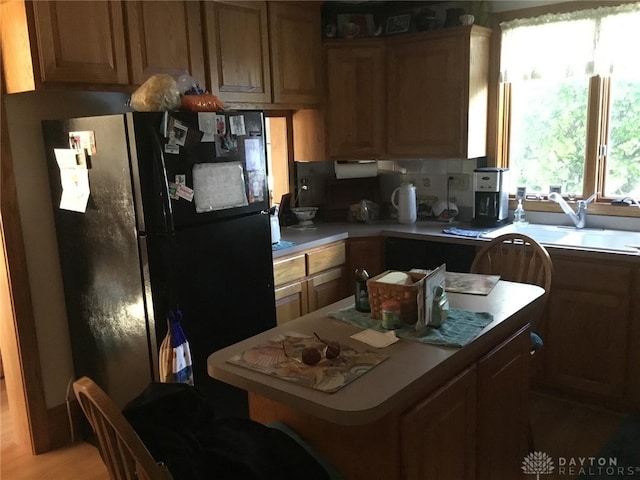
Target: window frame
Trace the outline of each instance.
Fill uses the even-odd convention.
[[[521,18],[533,17],[551,13],[564,13],[603,6],[613,6],[637,2],[622,0],[616,3],[600,1],[580,1],[498,12],[493,15],[493,28],[490,75],[488,149],[488,158],[494,158],[496,167],[509,167],[509,143],[511,131],[509,117],[509,112],[514,88],[512,84],[500,82],[501,22]],[[600,145],[606,144],[609,119],[611,81],[609,77],[593,76],[589,80],[587,123],[587,135],[585,149],[585,167],[583,183],[583,194],[588,195],[596,190],[598,185],[604,185],[606,156],[600,155]],[[612,198],[600,196],[590,207],[590,214],[617,216],[640,217],[640,208],[621,208],[610,205]],[[525,209],[535,211],[556,212],[558,207],[555,203],[544,200],[525,201]],[[510,209],[515,207],[515,196],[510,194]]]

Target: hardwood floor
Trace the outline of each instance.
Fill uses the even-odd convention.
[[[0,384],[0,478],[10,480],[33,480],[46,478],[54,480],[108,480],[109,476],[96,448],[88,443],[78,442],[70,446],[35,456],[26,449],[14,444],[12,426],[8,416],[9,408],[7,404],[6,392],[4,379],[1,379]]]
[[[594,456],[615,431],[624,415],[541,394],[532,393],[530,404],[535,450],[546,453],[556,461],[558,457],[571,458]],[[106,470],[95,447],[83,442],[78,442],[73,445],[37,456],[33,456],[13,443],[11,426],[7,419],[8,409],[3,379],[0,383],[0,444],[0,478],[15,480],[32,480],[44,478],[59,480],[105,480],[109,478]],[[544,474],[544,480],[567,480],[577,477],[566,472],[559,472],[557,465],[554,474]],[[522,474],[521,480],[531,480],[535,475]]]
[[[566,480],[576,478],[578,474],[577,469],[571,469],[558,465],[558,458],[562,457],[566,460],[583,458],[597,455],[601,448],[614,433],[624,418],[624,414],[610,411],[539,393],[532,393],[530,399],[530,416],[532,424],[534,447],[535,452],[542,452],[551,457],[554,463],[554,473],[541,475],[546,480]],[[523,475],[522,479],[533,479],[536,475]]]

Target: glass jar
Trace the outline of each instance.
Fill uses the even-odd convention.
[[[392,299],[384,301],[381,305],[381,310],[382,324],[383,328],[388,329],[394,329],[399,327],[401,323],[400,315],[401,311],[401,305],[399,301]]]

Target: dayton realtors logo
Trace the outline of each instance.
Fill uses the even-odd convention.
[[[618,478],[626,476],[633,477],[640,474],[640,466],[631,466],[619,465],[617,457],[558,457],[555,464],[552,457],[543,452],[531,452],[524,459],[522,463],[522,470],[525,474],[536,475],[536,480],[540,480],[540,475],[552,474],[563,475],[574,478],[578,475],[585,476],[605,476],[613,478]]]
[[[531,452],[525,457],[521,468],[525,474],[535,474],[537,480],[539,480],[541,474],[549,474],[553,473],[555,467],[554,466],[552,458],[544,452]]]

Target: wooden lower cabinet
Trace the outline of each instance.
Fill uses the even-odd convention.
[[[275,289],[276,309],[277,324],[281,324],[294,319],[344,298],[344,289],[345,271],[344,267],[339,267],[298,282],[291,283]]]
[[[294,430],[346,478],[353,480],[380,478],[387,480],[405,480],[422,479],[439,480],[509,479],[520,478],[522,461],[526,453],[528,414],[527,402],[528,394],[529,329],[528,324],[478,360],[474,361],[442,386],[420,398],[407,408],[395,410],[370,424],[349,426],[332,423],[278,402],[253,393],[249,394],[250,415],[253,420],[266,424],[276,421],[284,422]]]
[[[274,260],[274,279],[277,323],[281,324],[333,303],[345,297],[345,266],[346,256],[345,243],[340,241],[302,253]]]
[[[314,311],[338,301],[344,298],[345,267],[338,267],[314,276],[308,279],[307,283],[308,287],[308,300],[309,312]]]
[[[636,358],[631,350],[631,344],[638,345],[637,307],[632,309],[639,287],[637,269],[625,262],[594,259],[587,261],[576,257],[564,256],[552,256],[554,267],[554,277],[550,301],[545,342],[546,373],[544,382],[555,389],[583,400],[605,403],[610,406],[628,406],[634,402],[633,379]]]
[[[477,410],[476,402],[477,380],[475,365],[467,369],[436,392],[406,412],[400,420],[401,468],[401,478],[408,480],[428,479],[439,480],[457,479],[462,480],[474,480],[476,471],[476,432]]]
[[[528,452],[529,415],[528,406],[530,351],[530,330],[525,328],[497,347],[478,362],[478,402],[477,463],[477,480],[511,480],[518,477],[523,459]]]
[[[275,287],[276,317],[278,325],[297,318],[308,313],[307,281],[300,281],[280,287]]]

